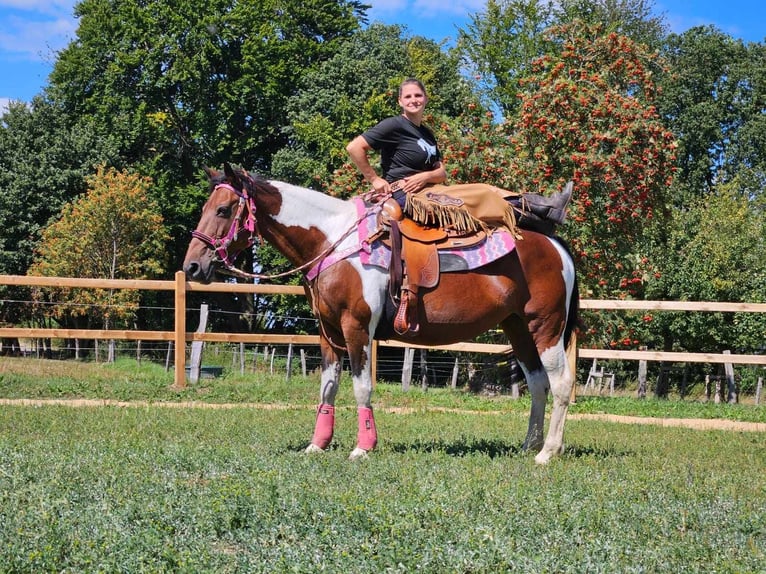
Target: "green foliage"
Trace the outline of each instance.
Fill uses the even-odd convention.
[[[161,259],[162,247],[167,238],[159,210],[149,197],[150,180],[137,175],[99,168],[96,174],[88,180],[89,192],[63,207],[61,218],[45,229],[30,274],[48,276],[114,279],[144,279],[159,275],[163,268]],[[106,328],[116,320],[125,321],[133,317],[140,297],[138,292],[125,289],[117,290],[86,289],[82,290],[61,289],[53,298],[68,302],[54,310],[59,317],[91,313],[103,319]]]
[[[642,0],[567,0],[559,2],[541,2],[534,0],[488,0],[484,10],[472,16],[466,29],[459,29],[457,52],[473,75],[488,107],[498,110],[504,117],[510,118],[519,112],[518,93],[525,78],[534,73],[532,67],[534,60],[561,49],[546,34],[546,30],[553,26],[569,25],[576,21],[600,26],[608,33],[615,33],[654,49],[660,46],[665,36],[667,28],[662,17],[653,16],[653,3]]]
[[[713,27],[695,27],[680,35],[669,35],[664,52],[670,71],[663,79],[659,106],[669,126],[678,136],[678,174],[676,180],[675,205],[683,206],[690,198],[710,193],[718,183],[748,174],[756,180],[755,189],[762,188],[766,178],[766,154],[763,143],[766,131],[762,104],[766,95],[766,73],[763,69],[764,44],[745,45]]]
[[[12,104],[0,122],[0,219],[3,223],[0,233],[0,273],[23,275],[32,262],[34,251],[40,239],[42,231],[50,219],[56,216],[63,204],[80,194],[85,188],[84,177],[92,172],[94,165],[108,161],[113,157],[115,146],[113,140],[100,127],[87,119],[77,119],[65,114],[61,107],[41,97],[36,97],[30,105]],[[28,289],[0,286],[0,321],[21,320],[30,318],[30,306],[14,303],[29,299]]]
[[[647,295],[651,297],[695,301],[766,302],[764,282],[766,275],[766,262],[763,256],[766,249],[766,214],[755,206],[752,197],[741,192],[739,182],[735,180],[730,183],[717,185],[717,191],[692,201],[686,211],[678,211],[668,232],[666,243],[661,246],[657,259],[658,277],[649,282]],[[765,318],[757,314],[709,313],[697,313],[692,316],[665,313],[655,316],[656,325],[676,349],[717,352],[727,349],[745,353],[763,352],[762,334],[766,331]]]
[[[517,160],[511,165],[521,188],[529,191],[549,188],[560,189],[568,178],[574,181],[576,198],[569,210],[575,226],[569,236],[587,293],[596,296],[637,293],[634,278],[640,278],[644,272],[635,259],[641,254],[643,232],[656,214],[656,206],[661,206],[671,178],[675,144],[673,135],[664,128],[655,107],[656,89],[652,76],[659,63],[640,46],[614,33],[603,34],[599,28],[575,24],[550,30],[551,36],[562,45],[562,53],[536,60],[534,71],[524,82],[521,111],[511,142]]]
[[[434,42],[418,37],[405,37],[400,27],[375,24],[355,35],[341,45],[333,57],[305,74],[298,90],[289,102],[291,145],[275,155],[272,174],[276,177],[320,189],[325,188],[331,194],[345,197],[359,193],[363,188],[355,167],[349,162],[345,147],[349,141],[385,117],[401,113],[397,101],[399,83],[407,77],[416,76],[424,81],[430,93],[429,109],[436,114],[457,115],[470,96],[467,86],[459,75],[454,61]]]
[[[146,2],[142,0],[82,0],[75,8],[79,21],[76,40],[60,52],[52,72],[47,93],[67,118],[88,118],[116,142],[118,160],[107,165],[128,166],[153,178],[152,196],[160,206],[173,238],[167,250],[172,256],[171,270],[177,269],[201,202],[197,185],[204,165],[217,166],[228,160],[266,173],[274,153],[288,143],[286,110],[289,97],[295,93],[302,75],[335,53],[339,42],[358,29],[368,7],[355,0],[195,0]]]
[[[30,106],[13,103],[0,122],[0,220],[4,221],[0,240],[0,273],[13,274],[24,274],[31,263],[34,251],[42,230],[50,219],[58,214],[63,205],[85,190],[85,178],[97,164],[106,160],[114,150],[113,142],[102,134],[100,127],[84,121],[78,122],[57,105],[37,96]]]
[[[554,11],[556,23],[565,24],[578,20],[603,26],[608,32],[613,32],[626,37],[653,50],[660,47],[668,32],[669,27],[662,15],[657,16],[658,8],[652,0],[564,0],[558,3]]]
[[[551,47],[543,33],[551,24],[553,13],[553,4],[531,0],[488,0],[484,11],[471,16],[468,27],[459,30],[457,51],[468,65],[486,99],[497,107],[507,117],[513,116],[518,110],[518,93],[521,80],[530,73],[532,61],[546,53]]]

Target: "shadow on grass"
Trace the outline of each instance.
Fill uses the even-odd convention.
[[[394,443],[387,446],[395,453],[420,452],[425,453],[440,452],[452,456],[459,457],[477,454],[483,454],[491,458],[523,454],[520,444],[510,444],[505,441],[481,439],[476,440],[462,438],[447,442],[443,440],[423,441],[416,441],[404,443]]]
[[[590,458],[602,460],[621,458],[634,455],[630,451],[618,450],[612,447],[607,448],[601,447],[574,445],[565,445],[564,456],[571,458]]]
[[[506,441],[481,439],[459,439],[449,442],[441,440],[427,441],[417,441],[406,443],[395,443],[387,448],[397,453],[416,452],[429,453],[436,452],[458,457],[468,456],[476,454],[486,455],[491,458],[517,456],[525,456],[535,454],[525,452],[520,443],[511,444]],[[564,456],[568,458],[591,458],[601,460],[606,460],[631,456],[630,452],[609,448],[575,445],[565,446]]]
[[[452,441],[441,440],[401,442],[387,443],[385,449],[399,454],[410,453],[443,453],[449,456],[460,457],[475,455],[484,455],[490,458],[520,456],[531,456],[536,453],[523,451],[522,444],[499,440],[460,438]],[[599,447],[580,445],[566,445],[563,456],[572,459],[589,458],[600,460],[614,459],[632,456],[631,452],[610,447]],[[305,442],[290,442],[283,451],[288,452],[304,452],[309,443]],[[335,452],[345,447],[333,442],[324,451],[329,452]]]

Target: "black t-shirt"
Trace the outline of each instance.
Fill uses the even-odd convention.
[[[400,115],[384,119],[376,125],[362,134],[367,143],[375,150],[381,152],[381,166],[383,178],[390,182],[394,182],[408,176],[425,171],[432,171],[441,158],[436,139],[432,132],[425,125],[416,126],[405,117]]]

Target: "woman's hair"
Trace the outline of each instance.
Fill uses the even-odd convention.
[[[419,79],[412,77],[410,77],[401,82],[398,92],[400,98],[402,94],[403,87],[410,84],[414,84],[418,86],[422,90],[423,94],[427,96],[427,92],[425,87],[423,83]]]

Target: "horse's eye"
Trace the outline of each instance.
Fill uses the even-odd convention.
[[[217,217],[226,218],[232,217],[231,216],[232,211],[230,206],[219,206],[216,213]]]

